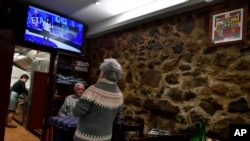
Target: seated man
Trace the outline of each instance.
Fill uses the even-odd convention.
[[[59,110],[58,115],[61,116],[73,116],[72,111],[73,108],[78,100],[82,95],[85,89],[85,88],[84,84],[80,83],[76,83],[74,87],[74,89],[75,93],[71,95],[68,95],[65,99],[65,100],[63,104]]]
[[[67,122],[67,124],[76,124],[76,120],[72,120],[71,118],[73,118],[72,110],[73,108],[76,104],[78,100],[82,95],[85,89],[85,88],[84,84],[80,83],[76,83],[74,86],[74,94],[68,95],[65,99],[63,104],[59,110],[58,115],[60,117],[51,117],[50,121],[52,125],[55,121],[66,121],[64,120],[70,119],[70,122]],[[59,128],[57,126],[53,126],[53,128],[51,128],[53,135],[52,134],[53,138],[52,140],[63,141],[73,141],[74,130],[72,129],[69,131],[64,130],[64,126]],[[59,123],[63,123],[65,122],[61,122]]]

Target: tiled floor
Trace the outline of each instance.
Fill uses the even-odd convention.
[[[7,128],[6,126],[5,130],[5,134],[4,141],[40,141],[40,139],[36,136],[28,131],[24,129],[24,127],[19,124],[15,122],[14,121],[15,125],[19,125],[18,126],[17,128]]]

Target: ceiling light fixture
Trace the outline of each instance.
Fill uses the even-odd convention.
[[[134,9],[122,14],[117,18],[115,19],[117,23],[123,22],[129,19],[133,19],[141,16],[146,15],[153,12],[155,13],[161,10],[178,5],[186,2],[190,0],[160,0],[155,0],[157,1],[150,3],[152,4],[146,4],[138,8]]]
[[[212,2],[214,0],[205,0],[205,2]]]
[[[98,0],[94,0],[94,2],[96,5],[100,5],[100,1]]]

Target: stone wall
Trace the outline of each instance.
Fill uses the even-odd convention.
[[[163,129],[178,132],[191,132],[195,121],[205,121],[207,124],[206,131],[208,136],[217,138],[221,140],[228,140],[229,134],[229,124],[238,123],[243,124],[250,123],[250,56],[250,39],[248,31],[247,43],[241,44],[237,44],[215,47],[208,47],[209,15],[212,11],[230,7],[245,1],[238,1],[228,0],[227,2],[207,7],[190,12],[161,19],[120,31],[119,31],[88,41],[88,53],[91,59],[90,63],[91,67],[90,77],[91,83],[95,83],[99,74],[99,65],[105,58],[110,57],[117,58],[123,67],[124,73],[119,85],[124,95],[124,106],[123,118],[127,120],[131,120],[145,123],[145,132],[157,127]],[[250,21],[249,23],[250,16],[248,16],[248,21],[247,30],[249,31]]]

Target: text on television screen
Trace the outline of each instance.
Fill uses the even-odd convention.
[[[83,23],[61,16],[45,10],[32,6],[28,6],[27,15],[26,26],[25,35],[24,37],[26,41],[32,42],[38,44],[45,45],[50,47],[57,48],[73,52],[81,52],[83,42],[84,28],[85,28]]]

